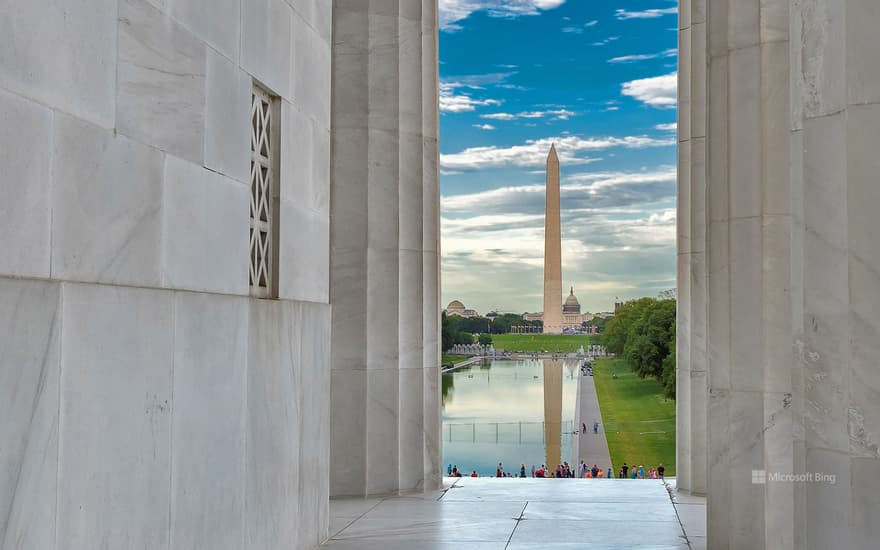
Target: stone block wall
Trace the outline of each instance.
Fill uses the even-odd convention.
[[[331,1],[313,0],[13,0],[0,9],[0,444],[0,548],[54,549],[105,548],[312,548],[324,538],[328,527],[330,411],[330,181]],[[248,297],[251,112],[251,90],[255,81],[279,98],[280,130],[278,300],[258,300]]]

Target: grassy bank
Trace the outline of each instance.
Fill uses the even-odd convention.
[[[453,354],[443,353],[441,360],[441,364],[444,365],[452,364],[453,365],[466,360],[471,356]]]
[[[591,336],[585,335],[517,334],[498,334],[492,335],[494,348],[499,349],[513,351],[519,350],[527,352],[538,352],[543,351],[569,353],[575,352],[582,346],[586,349],[591,342]]]
[[[646,471],[652,466],[656,467],[660,463],[664,464],[667,476],[675,475],[675,401],[664,397],[662,385],[656,380],[639,378],[622,359],[603,359],[594,362],[594,379],[610,454],[616,472],[625,460],[628,465],[644,465]]]

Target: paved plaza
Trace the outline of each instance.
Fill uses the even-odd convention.
[[[676,495],[673,479],[669,488],[658,480],[633,480],[445,478],[443,490],[423,494],[382,498],[332,499],[330,507],[330,538],[322,548],[370,550],[427,549],[493,550],[540,549],[554,550],[587,548],[606,550],[640,549],[661,550],[683,550],[705,548],[705,499]]]

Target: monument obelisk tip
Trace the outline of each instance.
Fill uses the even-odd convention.
[[[554,161],[558,163],[558,158],[555,147],[555,143],[552,143],[549,151],[548,158],[548,162]]]

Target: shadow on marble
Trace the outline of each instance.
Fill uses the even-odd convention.
[[[511,541],[520,544],[528,543],[545,545],[552,543],[575,543],[591,548],[604,545],[613,548],[641,548],[645,546],[675,547],[687,544],[678,521],[656,522],[643,521],[641,517],[623,517],[619,520],[609,521],[560,520],[525,520],[519,523]]]
[[[619,550],[635,548],[646,550],[687,550],[688,544],[665,484],[651,480],[548,480],[542,479],[444,478],[444,490],[428,493],[369,499],[335,499],[331,501],[331,538],[321,548],[354,549],[512,549],[580,549]],[[686,517],[698,519],[701,505],[692,505]]]
[[[357,540],[331,540],[320,547],[339,550],[411,550],[415,548],[426,550],[504,550],[507,546],[506,541],[488,542],[462,542],[426,541],[393,541],[381,539],[373,540],[355,539]]]
[[[675,506],[679,519],[688,538],[695,537],[706,537],[706,508],[705,504],[685,504],[677,503]]]

